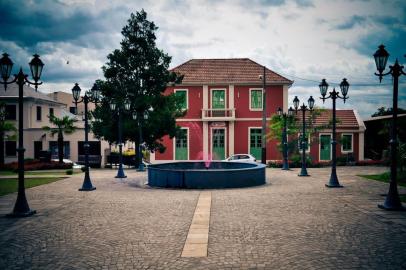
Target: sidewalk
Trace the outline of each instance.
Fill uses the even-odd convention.
[[[299,169],[284,172],[279,169],[267,169],[267,185],[251,188],[214,190],[205,190],[205,196],[211,196],[210,207],[197,206],[202,190],[161,189],[144,186],[147,174],[125,169],[128,178],[122,180],[114,178],[116,170],[91,170],[91,179],[97,190],[90,192],[78,192],[84,179],[82,174],[49,184],[28,189],[26,193],[31,208],[37,210],[37,215],[22,219],[10,219],[3,216],[13,209],[16,193],[0,197],[0,269],[323,269],[406,269],[406,213],[384,211],[377,208],[377,203],[383,203],[389,184],[358,178],[356,174],[375,174],[387,170],[381,167],[338,167],[338,176],[343,189],[329,189],[325,187],[330,172],[328,168],[308,169],[310,177],[297,177]],[[207,237],[205,244],[207,251],[198,257],[181,256],[187,243]],[[405,194],[406,190],[401,187],[400,192]],[[205,220],[210,222],[200,228]]]

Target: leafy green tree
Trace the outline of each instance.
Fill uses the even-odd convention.
[[[14,140],[16,140],[17,134],[16,136],[17,129],[13,123],[4,120],[5,118],[5,112],[3,112],[3,115],[0,115],[0,168],[3,168],[5,162],[5,158],[4,147],[5,140],[9,141]],[[4,106],[4,104],[0,104],[0,106]]]
[[[92,114],[95,119],[92,124],[92,129],[97,138],[106,140],[112,143],[117,143],[118,139],[117,131],[118,127],[117,115],[111,112],[109,105],[113,102],[120,106],[128,99],[131,104],[131,111],[121,110],[123,128],[123,141],[130,140],[136,142],[137,146],[145,141],[145,146],[150,150],[163,152],[165,149],[161,140],[164,135],[175,136],[179,129],[176,124],[176,118],[184,115],[182,108],[181,98],[174,95],[163,95],[167,85],[181,83],[183,77],[168,70],[171,57],[156,47],[156,40],[155,31],[159,28],[152,22],[147,20],[146,11],[142,10],[131,15],[127,25],[122,30],[123,38],[121,42],[121,48],[115,50],[107,56],[108,61],[103,68],[105,80],[98,80],[102,95],[102,99]],[[133,111],[139,116],[148,115],[148,120],[134,121],[132,117]],[[139,132],[142,127],[143,137],[143,142],[140,143]]]
[[[77,120],[68,116],[65,116],[61,118],[59,118],[53,115],[48,116],[50,123],[54,125],[54,127],[44,126],[42,129],[50,133],[52,137],[56,134],[58,134],[57,142],[58,146],[58,155],[59,163],[63,163],[64,151],[63,152],[64,140],[64,134],[70,134],[74,133],[77,128],[74,124]]]
[[[389,108],[381,107],[376,110],[378,111],[374,113],[370,116],[375,117],[379,116],[392,115],[393,113],[393,108]],[[398,114],[401,114],[406,113],[406,110],[401,108],[398,108]]]
[[[315,108],[312,112],[306,112],[306,137],[310,137],[310,142],[309,147],[315,143],[318,143],[318,139],[312,135],[322,131],[320,130],[331,128],[332,122],[331,118],[328,123],[324,125],[316,125],[316,119],[327,110],[320,108]],[[297,136],[302,130],[302,118],[295,115],[288,117],[287,122],[288,147],[289,154],[295,153],[299,153],[299,139],[301,139]],[[282,148],[282,141],[283,117],[276,114],[274,114],[270,121],[270,133],[268,134],[268,138],[278,140],[278,149],[282,154],[283,146]],[[340,119],[337,119],[337,123],[339,123]]]

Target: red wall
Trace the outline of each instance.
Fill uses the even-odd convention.
[[[166,95],[173,93],[174,93],[174,90],[188,89],[188,109],[187,114],[181,119],[194,119],[201,118],[201,110],[203,107],[203,93],[202,95],[203,87],[201,86],[179,86],[175,87],[171,86],[172,87],[167,87],[167,88],[164,93]]]

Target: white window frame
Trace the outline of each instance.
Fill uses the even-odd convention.
[[[190,132],[189,127],[181,127],[181,129],[186,129],[187,131],[187,159],[186,161],[190,160],[190,154],[189,156],[190,150],[190,135],[189,137]],[[172,160],[177,161],[183,161],[181,160],[176,160],[176,137],[173,137],[172,142],[173,140],[173,156]]]
[[[351,149],[349,150],[343,150],[343,145],[341,142],[341,153],[353,153],[354,147],[354,134],[352,133],[342,133],[341,135],[341,139],[343,139],[343,136],[346,135],[350,135],[351,137]]]
[[[318,153],[319,151],[318,160],[321,161],[331,161],[332,159],[332,147],[331,143],[332,139],[332,134],[330,133],[319,133],[319,141],[318,145],[319,150]],[[321,136],[323,135],[329,135],[330,137],[330,146],[331,144],[330,153],[330,159],[328,160],[321,160]]]
[[[263,88],[250,88],[249,91],[249,110],[252,111],[262,111],[263,109],[263,97],[264,93]],[[252,104],[251,101],[251,95],[252,91],[257,91],[260,90],[261,92],[261,108],[252,108],[251,105]]]
[[[307,153],[310,153],[311,145],[311,139],[310,137],[312,136],[308,136],[308,150],[304,151]],[[299,139],[301,135],[301,133],[298,133],[298,143],[299,151],[301,152],[302,150],[300,148],[300,141]]]
[[[228,107],[227,98],[227,88],[211,88],[210,91],[210,108],[213,109],[213,91],[219,90],[224,91],[225,105],[224,109],[225,111]]]
[[[186,108],[183,110],[188,110],[189,108],[189,102],[188,102],[189,100],[188,95],[189,97],[188,89],[175,89],[174,92],[176,96],[176,92],[180,92],[182,91],[186,92]]]

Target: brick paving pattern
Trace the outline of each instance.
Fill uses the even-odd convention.
[[[92,180],[98,190],[90,192],[77,192],[83,181],[83,175],[75,175],[70,178],[27,190],[27,196],[31,207],[39,212],[34,217],[20,219],[11,219],[3,216],[13,209],[16,193],[0,197],[0,269],[406,269],[406,213],[388,212],[379,209],[375,206],[383,201],[389,185],[383,183],[361,179],[355,174],[371,174],[384,171],[386,168],[356,167],[340,167],[337,174],[344,189],[328,189],[324,186],[329,176],[329,169],[309,169],[310,177],[297,177],[298,169],[283,171],[276,169],[267,169],[267,184],[259,187],[238,189],[211,190],[211,207],[207,257],[187,258],[181,256],[200,194],[200,190],[156,189],[145,186],[146,174],[126,169],[127,178],[123,181],[114,178],[116,172],[112,170],[95,170],[91,172]],[[401,193],[406,194],[406,189],[400,189]]]

